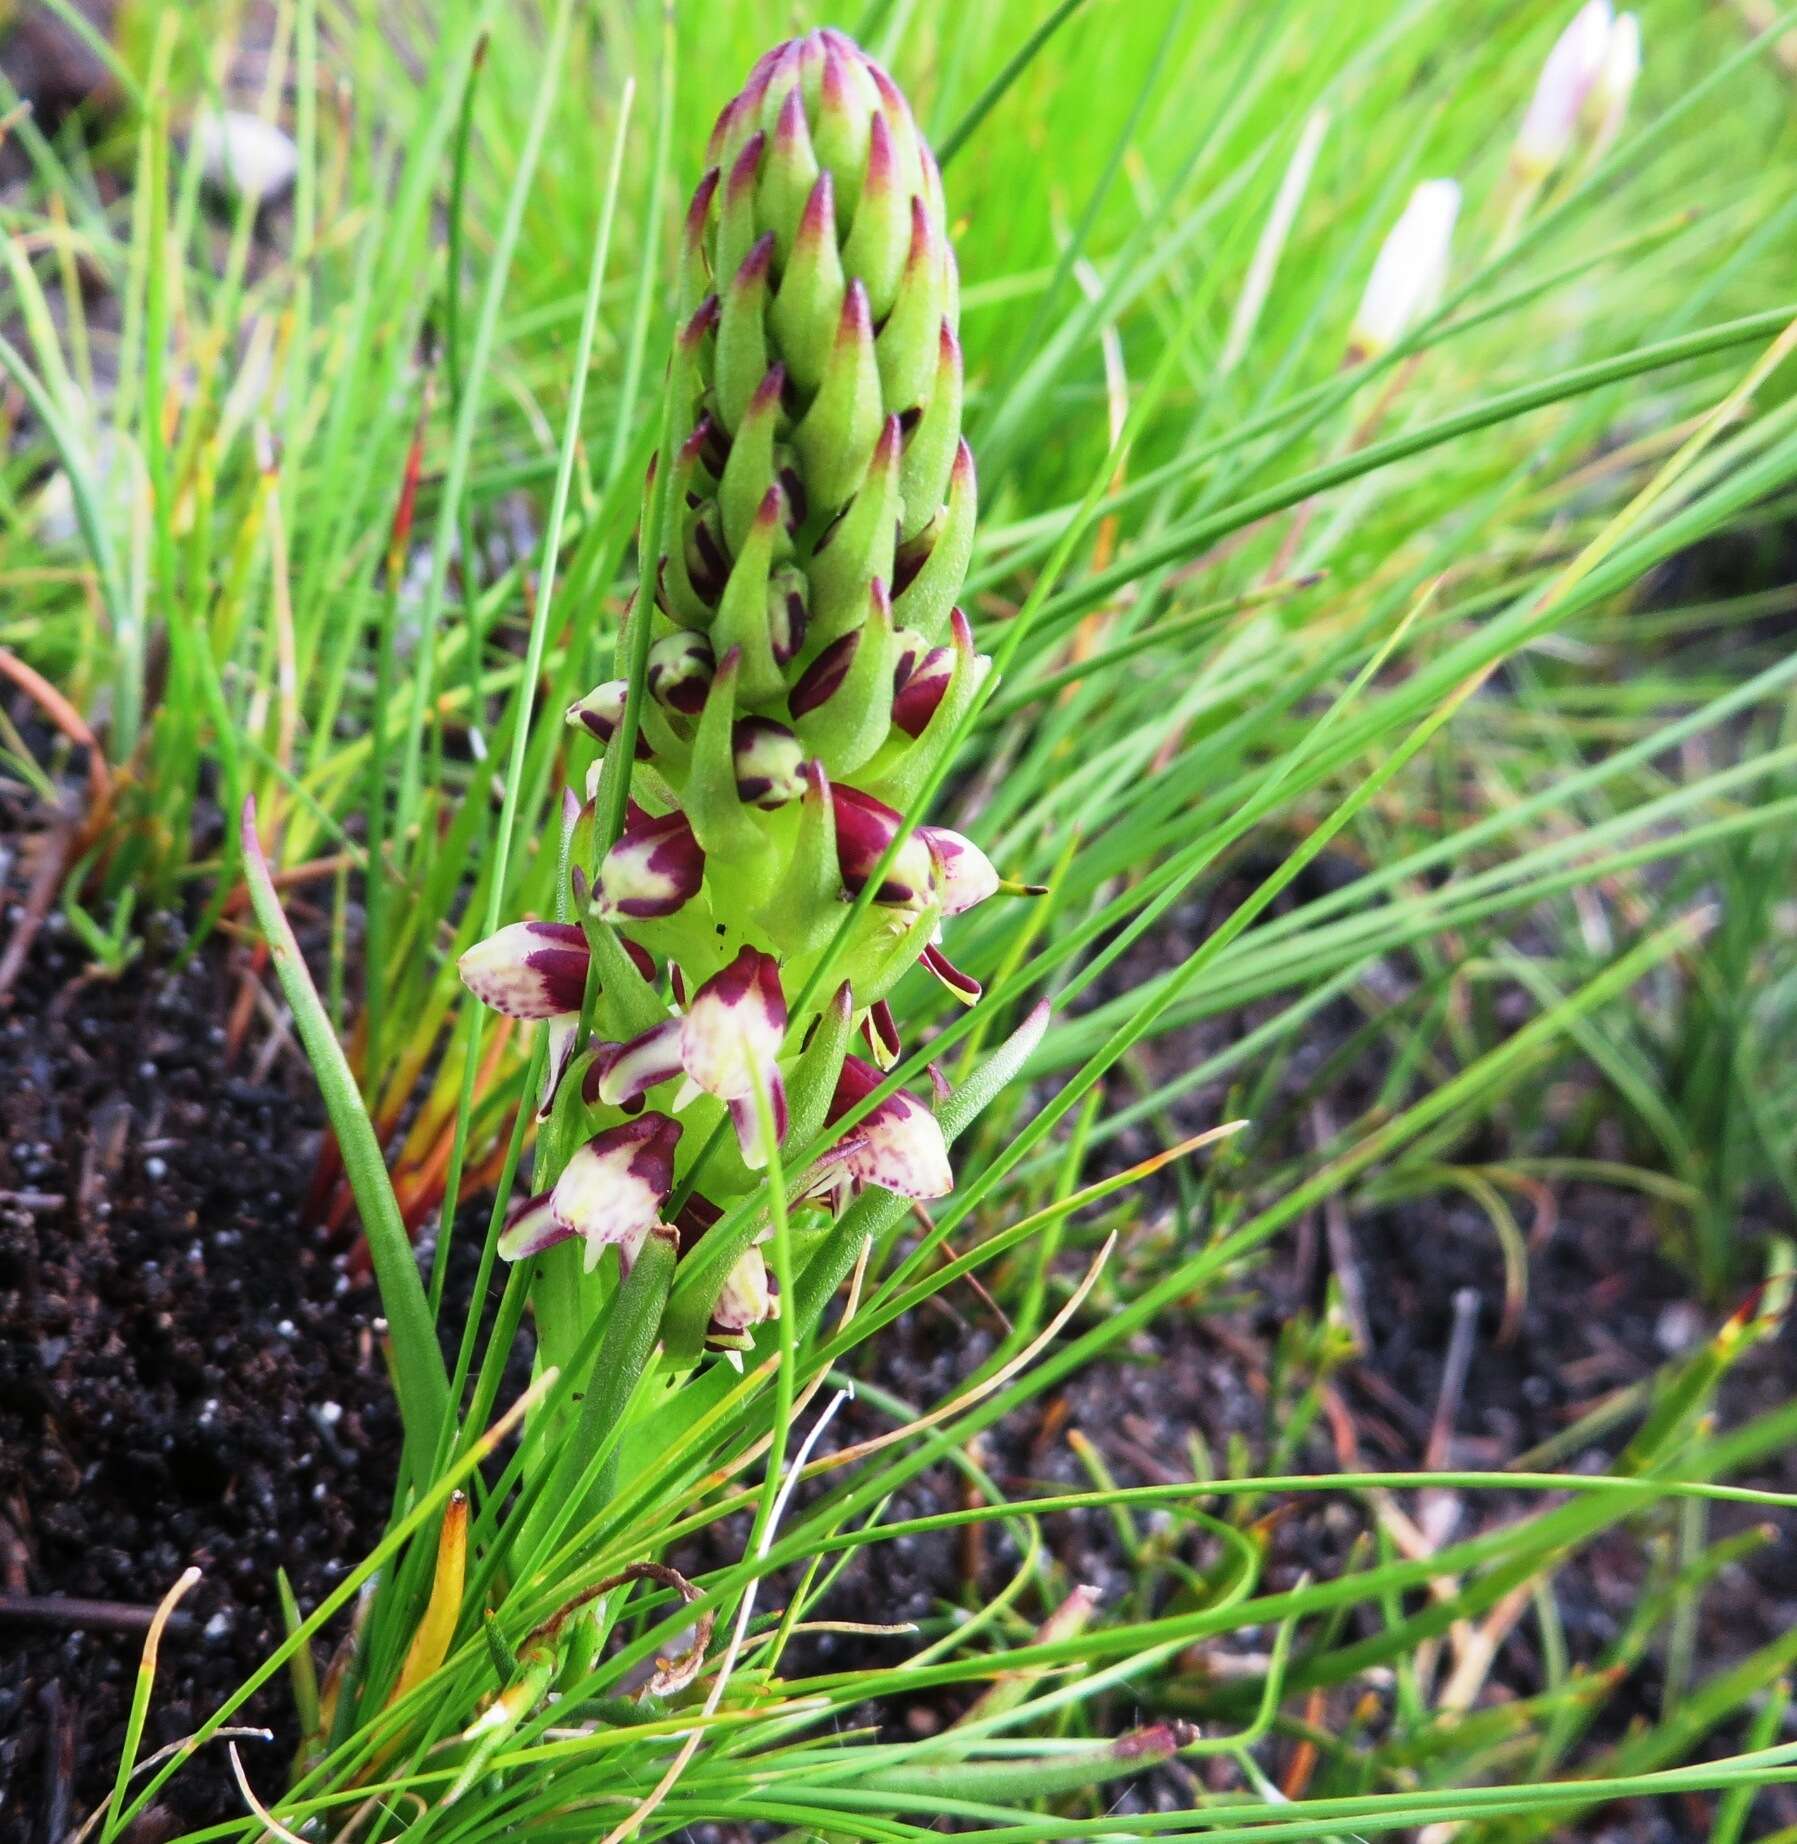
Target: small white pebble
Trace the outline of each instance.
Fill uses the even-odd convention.
[[[168,1168],[166,1162],[158,1156],[152,1156],[145,1161],[144,1169],[146,1177],[154,1181],[159,1181],[167,1175]]]
[[[208,1620],[203,1630],[204,1636],[207,1640],[216,1642],[226,1637],[231,1631],[235,1621],[229,1610],[221,1609]]]

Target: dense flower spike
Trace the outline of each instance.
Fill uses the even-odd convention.
[[[550,1144],[586,1143],[506,1224],[500,1251],[514,1260],[580,1235],[590,1266],[607,1245],[631,1261],[674,1197],[682,1257],[728,1214],[741,1235],[711,1303],[711,1342],[733,1350],[780,1305],[762,1248],[768,1218],[758,1193],[770,1149],[822,1145],[903,1054],[891,995],[914,965],[972,1004],[981,987],[946,958],[942,929],[1001,887],[985,853],[960,833],[902,819],[939,772],[989,669],[958,600],[971,557],[978,494],[973,457],[961,435],[964,376],[958,285],[939,172],[903,97],[884,71],[841,34],[824,29],[770,51],[717,121],[679,242],[679,332],[668,381],[675,445],[649,466],[644,521],[663,534],[622,623],[614,676],[569,708],[569,724],[615,754],[641,670],[626,821],[591,878],[591,953],[600,960],[593,1037],[574,1041],[588,979],[589,937],[564,925],[519,924],[464,957],[464,979],[489,1004],[553,1024]],[[924,1200],[952,1188],[944,1130],[919,1096],[898,1090],[848,1127],[798,1185],[807,1207],[839,1208],[866,1185]],[[608,783],[593,765],[573,844],[584,868]],[[825,982],[811,977],[826,950],[837,955]],[[847,1055],[859,1033],[876,1062]]]

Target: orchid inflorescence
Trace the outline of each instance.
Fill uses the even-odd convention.
[[[513,1261],[579,1236],[589,1267],[614,1245],[625,1270],[671,1208],[682,1254],[731,1202],[757,1189],[772,1145],[802,1148],[854,1111],[835,1144],[798,1177],[797,1195],[831,1212],[868,1184],[917,1200],[946,1194],[952,1183],[943,1131],[927,1102],[900,1089],[863,1108],[901,1052],[889,996],[906,969],[919,962],[966,1004],[981,992],[944,954],[943,924],[993,895],[1000,881],[977,844],[940,826],[903,831],[902,813],[934,776],[988,669],[957,599],[969,563],[976,507],[975,466],[962,434],[957,278],[937,165],[892,79],[844,35],[823,29],[769,51],[718,120],[681,239],[669,481],[651,463],[643,530],[661,493],[662,543],[620,628],[617,676],[574,704],[568,721],[611,750],[621,750],[636,656],[642,675],[624,827],[600,856],[581,922],[515,922],[463,955],[462,979],[489,1006],[552,1027],[546,1110],[580,1109],[579,1146],[549,1186],[514,1210],[499,1247]],[[711,1311],[714,1342],[736,1342],[778,1308],[759,1246],[747,1245]],[[597,1035],[577,1043],[595,953]],[[879,876],[841,941],[845,905]],[[597,776],[581,824],[596,829]]]

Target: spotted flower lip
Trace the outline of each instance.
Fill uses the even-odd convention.
[[[461,979],[478,1000],[505,1015],[524,1020],[544,1020],[580,1011],[588,972],[589,952],[585,936],[576,924],[540,921],[513,923],[465,951],[457,964]]]
[[[649,920],[674,914],[700,890],[706,858],[686,817],[679,810],[658,817],[636,812],[603,861],[594,897],[594,913],[608,920]]]
[[[852,896],[859,893],[873,875],[900,828],[903,816],[889,806],[850,786],[832,782],[830,789],[834,812],[839,870],[845,887]],[[889,866],[873,900],[882,905],[906,908],[924,908],[933,899],[937,860],[921,830],[912,833]]]
[[[681,1132],[681,1125],[662,1113],[647,1112],[635,1119],[601,1132],[574,1153],[549,1195],[549,1207],[555,1223],[585,1241],[585,1267],[594,1268],[607,1246],[618,1246],[628,1262],[659,1221],[661,1209],[672,1189],[674,1158]]]
[[[903,1196],[921,1200],[947,1195],[954,1187],[946,1143],[939,1121],[917,1097],[900,1088],[888,1095],[854,1125],[829,1157],[823,1181],[827,1185],[840,1174],[855,1189],[871,1184]],[[874,1091],[884,1078],[872,1064],[852,1055],[846,1058],[828,1112],[829,1123],[836,1123]]]

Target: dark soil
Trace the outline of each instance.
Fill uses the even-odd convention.
[[[166,1635],[143,1753],[190,1734],[279,1640],[275,1568],[285,1568],[302,1605],[313,1605],[377,1539],[389,1509],[399,1430],[376,1339],[373,1288],[350,1280],[343,1255],[296,1231],[297,1209],[317,1146],[319,1110],[294,1056],[277,1056],[267,1078],[222,1065],[230,992],[217,959],[198,958],[185,974],[81,982],[82,954],[52,928],[38,940],[0,1030],[0,1616],[0,1835],[57,1840],[105,1794],[113,1771],[148,1611],[190,1564],[203,1572]],[[241,1811],[222,1753],[181,1774],[171,1788],[167,1815],[193,1825]],[[286,1681],[277,1679],[237,1719],[274,1728],[283,1754],[295,1744]],[[51,1595],[120,1604],[49,1619],[19,1612],[19,1599]]]

